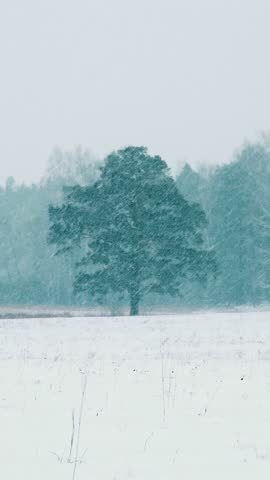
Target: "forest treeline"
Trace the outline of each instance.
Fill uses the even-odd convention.
[[[270,147],[268,139],[263,138],[255,143],[245,143],[230,164],[209,169],[193,169],[187,163],[176,178],[175,183],[180,194],[186,201],[186,205],[199,204],[207,220],[203,234],[204,244],[207,252],[214,252],[216,265],[215,275],[210,275],[203,281],[192,281],[184,276],[178,293],[172,297],[157,288],[141,301],[149,304],[170,304],[189,307],[199,307],[253,305],[269,303],[270,296]],[[93,305],[101,302],[114,310],[126,300],[111,293],[99,298],[90,294],[85,295],[74,288],[74,280],[77,274],[77,266],[80,255],[75,248],[67,251],[61,255],[56,255],[55,243],[48,240],[50,228],[49,208],[60,208],[72,186],[78,185],[87,188],[96,184],[99,178],[102,162],[93,157],[91,153],[78,148],[71,152],[55,150],[51,156],[46,173],[39,183],[29,186],[16,184],[13,178],[7,179],[6,185],[0,188],[0,242],[1,246],[0,267],[0,303],[16,305]]]

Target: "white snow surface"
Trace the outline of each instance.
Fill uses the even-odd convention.
[[[0,477],[4,480],[133,480],[270,480],[270,311],[259,312],[214,313],[162,316],[29,319],[0,320]],[[76,459],[80,405],[83,398],[83,405],[78,454]],[[72,411],[74,411],[74,444],[70,455],[72,428]],[[85,395],[81,393],[87,380]],[[74,460],[77,464],[74,478]]]

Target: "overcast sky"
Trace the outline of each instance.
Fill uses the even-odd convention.
[[[38,179],[44,171],[50,151],[56,146],[68,149],[80,144],[90,148],[100,156],[127,144],[148,146],[151,153],[159,153],[174,169],[182,161],[216,163],[230,161],[235,149],[247,138],[253,138],[261,131],[270,130],[270,63],[269,59],[270,33],[270,0],[0,0],[0,55],[1,63],[0,88],[0,181],[13,174],[18,181],[32,181]]]

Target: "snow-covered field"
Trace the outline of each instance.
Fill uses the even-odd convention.
[[[0,320],[0,478],[4,480],[139,480],[270,480],[270,312],[248,312],[149,317],[112,317]]]

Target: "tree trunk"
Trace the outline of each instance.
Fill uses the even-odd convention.
[[[139,299],[140,301],[139,295],[137,292],[133,291],[131,292],[130,293],[130,314],[131,316],[135,316],[139,314]]]

